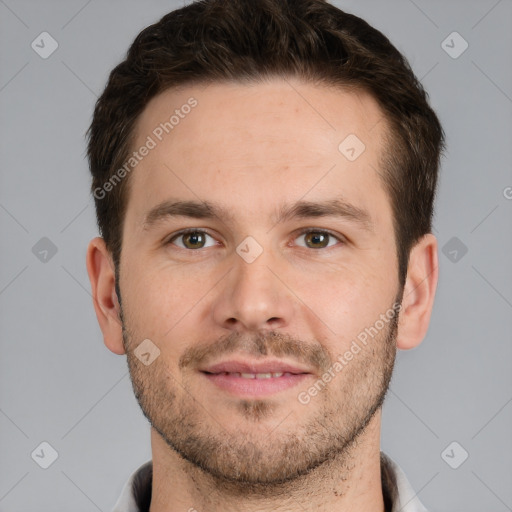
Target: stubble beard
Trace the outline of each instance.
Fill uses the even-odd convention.
[[[123,337],[134,393],[145,416],[167,445],[192,465],[193,471],[198,470],[212,478],[218,486],[235,493],[267,495],[279,493],[290,482],[305,477],[318,468],[332,464],[349,471],[353,463],[351,452],[357,441],[382,405],[390,383],[396,355],[396,340],[398,317],[398,311],[385,328],[366,344],[358,354],[306,405],[299,405],[295,392],[290,409],[277,405],[271,398],[254,400],[247,399],[233,400],[230,411],[211,411],[199,394],[195,397],[188,389],[188,378],[173,376],[160,356],[147,368],[132,354],[139,338],[133,335],[121,313]],[[273,332],[242,343],[234,332],[226,346],[237,347],[243,346],[251,354],[289,355],[300,342],[284,339],[283,350],[278,350],[280,336]],[[265,425],[265,418],[281,418],[281,423],[272,429]],[[333,363],[333,355],[322,349],[326,357]]]

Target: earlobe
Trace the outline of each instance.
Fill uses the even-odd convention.
[[[438,279],[438,265],[437,240],[433,234],[429,233],[421,238],[411,250],[399,321],[397,340],[397,348],[405,350],[417,347],[425,337],[430,320]]]
[[[86,262],[87,269],[91,285],[91,291],[95,310],[98,321],[103,334],[105,345],[114,353],[121,355],[125,353],[122,338],[122,327],[120,319],[120,308],[115,288],[115,275],[114,268],[110,254],[106,247],[104,239],[100,237],[96,237],[90,241],[87,249]]]

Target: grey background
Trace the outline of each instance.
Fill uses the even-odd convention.
[[[85,264],[86,245],[97,233],[85,154],[84,133],[89,124],[96,96],[101,92],[111,68],[120,61],[137,32],[183,2],[98,0],[49,1],[0,0],[0,222],[2,237],[0,260],[0,511],[110,511],[130,473],[150,457],[149,426],[134,399],[124,356],[116,356],[106,349],[94,314]],[[386,34],[406,56],[426,87],[447,133],[448,151],[444,158],[434,228],[440,244],[440,280],[431,325],[425,341],[415,350],[399,353],[396,370],[384,409],[382,448],[400,464],[429,511],[499,512],[512,510],[512,378],[511,374],[512,280],[512,199],[511,147],[512,125],[512,1],[347,0],[333,4],[361,16]],[[48,59],[42,59],[30,46],[42,31],[48,31],[60,46]],[[58,459],[47,469],[40,468],[30,455],[45,440],[58,452]],[[440,44],[455,30],[470,44],[467,50],[454,60]],[[448,452],[452,463],[459,461],[464,448],[470,456],[458,469],[452,469],[440,455],[453,440],[462,447]],[[41,260],[46,241],[38,242],[43,236],[51,240],[58,252]],[[453,51],[461,48],[460,40],[448,41]]]

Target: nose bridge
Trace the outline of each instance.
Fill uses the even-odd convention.
[[[276,278],[270,270],[274,266],[272,263],[273,258],[269,249],[265,249],[254,261],[248,260],[238,254],[235,258],[234,269],[231,285],[233,292],[243,296],[247,294],[253,295],[254,299],[259,297],[267,302],[271,296],[275,293],[274,287]]]
[[[290,294],[283,282],[275,275],[279,273],[279,264],[278,255],[273,254],[270,246],[264,247],[248,236],[237,248],[233,255],[233,263],[221,293],[217,297],[213,312],[216,322],[226,328],[241,330],[257,330],[272,329],[286,325],[290,322],[293,309]]]

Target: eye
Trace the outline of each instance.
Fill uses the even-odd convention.
[[[166,243],[175,245],[183,249],[193,250],[202,249],[213,246],[218,245],[218,242],[205,230],[195,228],[191,228],[179,232],[173,235]],[[313,249],[322,249],[335,246],[337,241],[343,243],[342,238],[326,230],[308,228],[301,231],[295,241],[302,238],[306,248]],[[213,240],[207,246],[207,237]]]
[[[306,244],[306,248],[315,249],[321,249],[329,247],[336,245],[335,241],[344,242],[340,237],[336,236],[328,231],[308,228],[300,232],[298,239],[302,238]],[[331,238],[334,243],[329,243]]]
[[[181,244],[177,243],[173,244],[181,248],[186,249],[194,250],[195,249],[201,249],[212,246],[217,244],[213,237],[203,230],[193,228],[195,229],[190,229],[181,231],[170,238],[166,243],[167,244],[174,243],[175,240],[182,240]],[[206,237],[210,237],[214,241],[210,245],[206,245]]]

